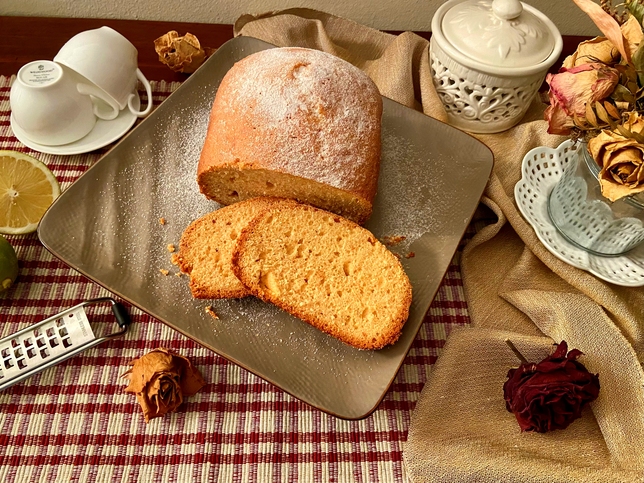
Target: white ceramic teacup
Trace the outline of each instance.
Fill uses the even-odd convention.
[[[96,122],[93,100],[88,96],[79,92],[77,78],[73,72],[66,71],[63,67],[51,61],[32,61],[20,69],[10,91],[10,103],[13,119],[29,139],[40,144],[53,146],[67,144],[82,138],[92,130]]]
[[[134,45],[122,35],[109,27],[104,26],[100,28],[81,32],[66,42],[54,58],[54,61],[71,69],[82,76],[87,82],[78,87],[82,92],[100,99],[106,103],[111,111],[111,118],[115,118],[121,110],[127,108],[135,115],[139,117],[147,116],[152,111],[152,97],[150,84],[138,67],[138,52]],[[138,79],[144,85],[148,98],[148,105],[142,112],[133,104]],[[95,111],[98,116],[100,107],[96,104]]]

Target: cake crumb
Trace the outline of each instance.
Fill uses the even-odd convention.
[[[387,246],[393,246],[397,245],[406,239],[406,236],[397,235],[394,235],[390,236],[384,236],[383,239],[383,243]]]
[[[165,276],[167,276],[169,274],[169,270],[163,269],[159,269],[160,273],[161,273]]]
[[[169,244],[167,245],[167,249],[170,253],[174,253],[176,249],[175,245],[173,244]]]
[[[171,263],[176,266],[180,265],[179,264],[179,257],[176,253],[171,256]]]
[[[176,272],[175,275],[176,276],[180,278],[182,276],[182,272],[178,271],[180,272]]]
[[[159,222],[161,225],[165,225],[166,223],[166,219],[163,217],[162,216],[159,220]]]
[[[414,258],[415,256],[415,252],[412,251],[408,253],[405,256],[405,258],[409,259],[410,258]]]
[[[206,307],[205,308],[205,312],[215,319],[219,319],[218,315],[215,312],[212,306],[210,305]]]

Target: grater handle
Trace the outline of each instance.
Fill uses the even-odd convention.
[[[130,325],[131,321],[129,314],[126,308],[121,304],[115,301],[112,305],[112,310],[118,324],[120,328],[126,328]]]

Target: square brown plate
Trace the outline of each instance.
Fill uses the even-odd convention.
[[[52,254],[91,279],[189,337],[315,407],[344,419],[363,419],[377,407],[397,373],[415,337],[482,194],[494,162],[491,151],[473,137],[384,97],[382,164],[374,213],[367,226],[377,237],[406,236],[404,241],[391,249],[400,253],[413,287],[413,303],[402,336],[396,344],[381,351],[359,351],[332,338],[284,312],[253,298],[217,301],[194,300],[190,294],[186,277],[162,276],[158,269],[165,268],[176,274],[166,247],[172,242],[178,245],[183,229],[196,218],[219,207],[198,192],[196,168],[214,96],[221,79],[235,62],[254,52],[274,47],[255,38],[239,37],[225,44],[154,112],[63,193],[43,217],[38,232],[41,241]],[[214,319],[203,310],[211,303],[219,319]],[[415,258],[403,257],[413,250]],[[162,217],[168,221],[164,226],[158,222]]]

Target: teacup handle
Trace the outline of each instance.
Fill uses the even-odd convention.
[[[119,114],[120,108],[116,102],[99,88],[96,86],[88,84],[78,83],[77,88],[78,92],[84,95],[90,95],[102,100],[108,105],[111,110],[107,112],[94,102],[93,113],[100,119],[107,120],[114,120]]]
[[[128,99],[128,107],[131,112],[138,117],[144,117],[148,115],[151,111],[153,106],[153,101],[152,96],[151,87],[149,82],[141,71],[137,67],[137,78],[143,85],[146,91],[148,102],[146,109],[142,111],[138,111],[136,107],[133,105],[133,101],[135,98],[135,93],[131,94]]]

